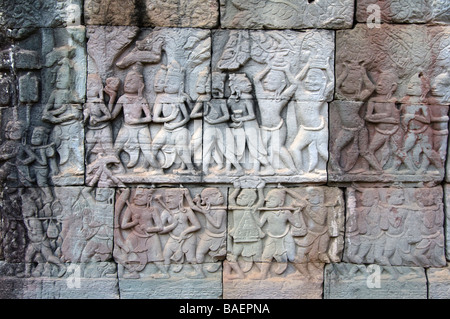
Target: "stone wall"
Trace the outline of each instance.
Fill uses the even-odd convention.
[[[0,298],[34,299],[65,298],[301,299],[336,298],[450,298],[448,219],[450,168],[447,161],[450,94],[450,5],[449,1],[401,0],[84,0],[1,0],[0,5]]]

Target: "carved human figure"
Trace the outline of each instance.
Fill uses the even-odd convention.
[[[230,194],[228,208],[231,213],[231,217],[229,221],[230,228],[229,235],[232,240],[228,248],[229,252],[227,260],[224,264],[224,273],[228,279],[245,278],[245,273],[249,271],[252,267],[254,262],[261,256],[263,248],[261,239],[265,236],[260,227],[258,208],[262,207],[264,203],[264,195],[262,187],[256,189],[243,189],[236,187],[234,191]],[[241,256],[242,261],[239,260]]]
[[[329,58],[324,64],[312,64],[308,62],[292,82],[299,84],[295,93],[297,101],[297,112],[300,120],[298,133],[289,148],[298,170],[302,172],[319,172],[318,164],[319,156],[326,162],[328,161],[328,133],[327,120],[323,115],[327,105],[326,97],[333,88],[333,80],[332,69]],[[307,165],[303,165],[302,153],[306,147],[309,155]]]
[[[49,133],[46,127],[38,126],[33,129],[31,140],[31,144],[30,148],[33,154],[29,160],[31,161],[30,166],[31,170],[34,174],[36,182],[44,195],[44,202],[48,205],[52,202],[54,198],[49,184],[50,172],[58,174],[58,168],[56,162],[56,152],[53,143],[48,144],[48,139]]]
[[[35,217],[25,218],[25,224],[27,228],[27,233],[29,241],[25,256],[25,276],[30,278],[33,262],[44,263],[50,263],[58,267],[58,277],[62,277],[66,273],[66,268],[59,258],[55,256],[52,250],[48,236],[44,230],[41,220]],[[45,273],[42,275],[50,275],[49,273]]]
[[[229,85],[231,89],[231,95],[227,101],[227,104],[231,111],[231,119],[232,121],[230,125],[234,140],[227,139],[227,151],[232,152],[236,157],[240,163],[245,155],[245,150],[248,149],[254,174],[269,175],[273,175],[275,172],[268,159],[267,151],[262,141],[259,125],[256,118],[252,94],[252,84],[245,74],[231,74],[229,78]],[[265,166],[265,170],[260,170],[262,164]]]
[[[281,115],[282,110],[286,107],[297,89],[297,83],[292,83],[287,85],[285,73],[290,73],[289,64],[281,67],[275,65],[268,66],[254,77],[255,90],[261,117],[261,121],[260,126],[263,144],[267,151],[273,167],[278,169],[282,169],[284,164],[286,174],[292,174],[296,169],[295,164],[286,146],[287,132],[287,127],[285,122]]]
[[[354,59],[350,59],[343,62],[343,71],[336,80],[337,84],[337,88],[338,92],[348,99],[358,101],[365,101],[371,96],[375,89],[375,85],[369,77],[366,67],[367,62],[363,60]]]
[[[59,155],[59,167],[60,175],[64,175],[76,173],[81,175],[84,165],[83,151],[84,149],[84,131],[81,120],[83,116],[81,103],[83,102],[71,86],[71,77],[72,67],[68,58],[63,58],[57,71],[55,88],[52,92],[48,101],[43,110],[42,120],[53,125],[52,139],[56,146],[57,151]]]
[[[159,151],[163,151],[166,157],[163,168],[168,168],[172,166],[177,156],[181,161],[181,168],[175,171],[184,174],[195,174],[195,169],[191,157],[190,143],[191,139],[191,133],[187,127],[190,117],[186,103],[190,101],[190,97],[184,92],[184,71],[177,61],[173,61],[167,68],[167,72],[159,72],[155,81],[155,90],[157,94],[155,102],[153,117],[154,122],[164,124],[155,137],[152,148],[152,151],[155,157]],[[164,90],[162,93],[160,86],[164,78]]]
[[[226,242],[227,220],[227,207],[224,205],[225,201],[221,191],[217,188],[210,187],[203,189],[200,195],[192,200],[194,201],[190,205],[193,210],[204,215],[206,219],[206,222],[204,232],[198,236],[198,240],[196,252],[197,264],[203,264],[208,253],[213,259],[214,263],[208,266],[207,270],[211,272],[216,271],[219,265],[217,262],[224,259],[226,256]]]
[[[302,215],[307,229],[306,235],[294,239],[297,246],[297,252],[295,265],[299,272],[309,277],[312,273],[313,268],[319,268],[321,263],[326,263],[330,262],[329,251],[330,242],[332,237],[337,237],[338,233],[334,227],[332,218],[331,218],[328,206],[335,206],[325,202],[325,194],[323,188],[310,186],[306,188],[307,196]],[[288,191],[293,197],[302,200],[296,192]]]
[[[442,162],[445,163],[445,158],[447,142],[448,132],[448,124],[449,118],[447,115],[433,116],[433,113],[431,116],[431,123],[433,131],[433,141],[434,149],[440,154]],[[450,72],[445,72],[440,74],[434,78],[431,84],[431,97],[429,100],[430,103],[442,105],[450,105]]]
[[[292,231],[291,230],[291,225],[297,228],[304,226],[300,219],[299,213],[302,207],[285,207],[286,191],[282,189],[273,189],[268,192],[265,198],[265,206],[261,208],[262,212],[259,224],[261,228],[267,225],[265,229],[266,237],[262,254],[261,273],[261,279],[266,279],[273,259],[279,264],[275,271],[276,274],[281,274],[286,270],[287,262],[293,262],[296,257],[296,247]]]
[[[358,264],[367,263],[377,263],[386,264],[386,260],[383,254],[386,239],[384,233],[388,228],[388,224],[387,215],[384,210],[380,208],[380,196],[377,189],[365,189],[360,194],[360,204],[356,208],[354,215],[358,220],[358,231],[357,235],[360,244],[355,246],[353,240],[348,242],[352,243],[348,246],[348,254],[351,260],[350,261]]]
[[[7,122],[5,129],[5,141],[0,146],[0,162],[1,166],[0,171],[0,182],[7,184],[10,182],[17,182],[21,185],[30,187],[32,184],[32,180],[29,172],[28,165],[32,163],[33,159],[33,154],[30,148],[25,146],[22,141],[25,135],[25,125],[23,122],[16,120],[11,120]]]
[[[428,266],[437,267],[445,265],[444,254],[444,244],[445,242],[443,230],[444,214],[442,204],[439,200],[440,197],[432,190],[426,188],[416,189],[414,194],[420,209],[415,213],[420,215],[422,217],[419,221],[420,229],[419,240],[415,246],[414,255],[417,259],[417,264],[423,266]]]
[[[201,225],[192,208],[184,205],[184,199],[190,197],[188,189],[166,189],[164,195],[164,200],[158,199],[165,209],[161,215],[163,228],[159,234],[170,234],[169,238],[165,245],[163,252],[164,258],[164,265],[168,271],[172,261],[177,264],[174,269],[175,272],[181,271],[184,261],[188,263],[194,268],[194,272],[187,275],[190,278],[203,278],[204,276],[202,269],[202,265],[198,264],[196,256],[197,237],[196,232],[201,229]],[[188,203],[192,202],[192,199],[187,199]]]
[[[391,71],[384,71],[379,76],[376,84],[375,95],[371,97],[367,103],[367,111],[365,117],[366,121],[374,125],[375,130],[368,147],[369,156],[372,158],[372,167],[378,171],[382,171],[385,163],[381,163],[376,158],[375,153],[381,148],[388,143],[390,155],[393,161],[393,164],[389,171],[394,173],[404,161],[406,165],[411,165],[402,153],[402,146],[404,135],[400,125],[400,111],[396,105],[397,100],[393,95],[397,89],[398,77]]]
[[[385,257],[384,261],[389,265],[398,266],[403,264],[401,263],[412,258],[407,256],[411,254],[410,245],[406,236],[407,232],[406,221],[409,212],[405,205],[405,197],[403,189],[390,189],[387,195],[387,204],[382,208],[387,210],[387,216],[389,224],[386,233],[385,231],[386,243],[384,250],[383,257]]]
[[[126,208],[121,219],[119,221],[121,231],[128,231],[128,235],[123,241],[120,237],[116,242],[120,247],[125,255],[120,257],[123,261],[123,266],[129,271],[124,274],[124,278],[140,278],[140,272],[144,270],[148,263],[152,263],[161,271],[151,276],[155,278],[168,278],[169,276],[163,264],[163,256],[161,242],[158,234],[163,228],[159,210],[152,203],[155,190],[141,187],[137,187],[131,203],[127,201],[131,193],[129,189],[125,189],[120,195],[115,208],[116,214],[120,213],[126,203]]]
[[[412,77],[408,84],[405,98],[402,101],[402,124],[406,130],[404,142],[403,150],[413,164],[408,169],[413,172],[417,172],[419,174],[424,174],[431,163],[439,170],[443,170],[443,164],[438,153],[433,149],[433,131],[431,127],[431,116],[429,107],[421,101],[424,99],[423,85],[424,86],[422,73]]]
[[[112,189],[104,188],[95,188],[87,187],[82,189],[82,194],[88,202],[89,207],[85,213],[86,223],[86,230],[85,228],[87,242],[81,255],[81,262],[84,263],[93,261],[102,262],[107,261],[112,257],[113,243],[113,215],[112,196],[114,193]]]
[[[334,171],[340,173],[347,172],[351,172],[355,173],[360,171],[352,171],[352,170],[360,156],[365,160],[361,171],[364,172],[368,171],[369,164],[373,167],[378,168],[379,166],[373,155],[368,152],[369,137],[369,133],[364,120],[359,113],[362,106],[362,102],[340,102],[335,105],[341,121],[341,126],[333,145],[330,159],[330,163]],[[349,150],[346,154],[346,159],[344,163],[341,163],[342,153],[347,146],[349,146]]]
[[[94,155],[111,153],[113,149],[113,140],[112,129],[110,123],[112,116],[109,108],[105,105],[103,92],[104,90],[101,78],[96,74],[89,74],[87,81],[87,99],[84,108],[84,120],[87,125],[86,140],[86,155],[89,163],[93,161],[97,157]],[[118,92],[110,92],[113,94]]]
[[[140,172],[147,171],[150,166],[159,173],[159,164],[151,151],[151,137],[148,125],[152,120],[151,111],[148,102],[143,94],[145,86],[143,75],[134,68],[128,72],[124,82],[124,93],[118,100],[112,112],[112,118],[116,118],[123,109],[124,121],[115,141],[114,148],[117,153],[119,158],[122,151],[126,152],[129,156],[129,160],[126,166],[136,172]],[[141,165],[138,160],[142,159],[141,153],[145,159]]]

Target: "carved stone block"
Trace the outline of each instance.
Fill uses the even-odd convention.
[[[330,264],[325,266],[324,285],[324,299],[427,299],[427,280],[424,268],[410,267],[400,267],[369,265],[358,265],[344,263]]]
[[[351,28],[353,21],[353,15],[354,5],[353,1],[341,0],[324,0],[302,1],[298,0],[280,1],[271,0],[257,1],[225,0],[221,0],[221,25],[226,28],[275,29],[290,29],[323,28],[335,29],[342,28]]]
[[[396,23],[424,23],[441,24],[450,22],[449,4],[445,1],[439,0],[425,1],[427,0],[409,1],[391,0],[387,1],[373,0],[361,0],[363,1],[358,1],[356,9],[356,17],[357,21],[363,23],[368,20],[374,22],[375,17],[379,18],[381,22]]]
[[[87,102],[85,106],[85,118],[88,124],[87,136],[88,184],[92,185],[91,181],[99,171],[103,171],[105,176],[114,174],[114,179],[109,178],[111,185],[146,183],[151,179],[152,183],[161,182],[200,182],[202,154],[202,122],[195,115],[200,104],[210,99],[210,71],[211,39],[209,30],[191,29],[141,29],[118,27],[103,28],[91,27],[88,31],[90,35],[88,43],[90,82]],[[118,35],[110,45],[111,34]],[[108,183],[106,176],[104,183]]]
[[[450,240],[449,236],[450,232],[450,218],[449,214],[445,214],[445,223],[444,221],[445,229],[445,235],[446,241],[445,239],[446,255],[446,259],[450,261],[450,250],[449,252],[450,244]],[[450,207],[450,185],[446,184],[444,186],[444,198],[445,212],[448,212]]]
[[[315,265],[322,263],[339,262],[343,248],[344,214],[343,194],[339,189],[312,186],[302,188],[270,188],[262,189],[236,188],[230,191],[228,202],[228,254],[224,276],[228,279],[245,279],[251,277],[258,278],[262,280],[273,277],[277,278],[285,272],[288,265],[294,266],[289,273],[311,277]],[[279,267],[271,267],[273,263],[280,263]]]
[[[214,263],[219,266],[218,261],[224,259],[226,254],[226,241],[227,213],[226,189],[212,188],[148,188],[141,186],[136,188],[119,190],[116,197],[115,212],[115,239],[114,258],[122,266],[121,277],[125,279],[153,278],[153,280],[183,277],[184,276],[192,279],[207,280],[216,267],[203,265]],[[182,269],[184,274],[178,274]]]
[[[36,0],[4,0],[0,9],[0,26],[13,29],[16,28],[52,28],[69,26],[80,25],[81,21],[81,13],[82,0],[48,0],[44,1]]]
[[[335,137],[330,142],[329,177],[331,181],[340,182],[360,181],[369,182],[386,182],[390,181],[407,182],[439,182],[444,178],[445,174],[444,168],[447,151],[448,125],[448,106],[442,105],[412,104],[401,104],[394,101],[382,102],[376,99],[371,99],[366,103],[359,101],[335,101],[330,104],[330,134]]]
[[[224,274],[223,287],[223,299],[321,299],[323,292],[323,282],[324,264],[309,265],[310,271],[308,276],[301,275],[296,268],[302,266],[309,268],[305,265],[298,265],[278,263],[275,262],[270,264],[260,263],[256,263],[254,268],[251,272],[250,277],[244,279],[240,278],[230,278]],[[274,272],[283,271],[281,275],[264,279],[260,279],[260,275],[258,269],[262,269],[268,266],[270,266]],[[225,261],[224,268],[225,273],[227,266]]]
[[[217,25],[219,12],[218,2],[214,0],[200,1],[178,0],[148,0],[136,2],[128,0],[124,1],[114,0],[86,0],[84,8],[85,20],[88,25],[136,26],[179,27],[206,28],[212,28]]]
[[[325,181],[326,172],[325,167],[328,159],[328,102],[332,97],[334,85],[333,65],[334,35],[329,31],[308,31],[304,33],[292,31],[251,31],[247,30],[225,31],[221,30],[213,33],[213,77],[212,88],[213,96],[227,101],[216,102],[215,112],[230,118],[228,128],[223,124],[214,126],[220,131],[224,141],[218,141],[222,146],[222,160],[225,164],[224,177],[229,177],[227,182],[234,181],[233,176],[243,175],[243,170],[251,170],[251,174],[262,176],[266,181],[283,182]],[[217,175],[209,177],[205,167],[206,174],[205,181],[217,181]]]
[[[347,188],[347,214],[344,261],[360,264],[376,263],[381,265],[394,266],[445,267],[444,213],[442,201],[443,197],[442,187],[424,188],[392,188]]]
[[[429,268],[426,270],[428,283],[428,299],[448,299],[450,296],[450,270],[448,265],[444,268]]]

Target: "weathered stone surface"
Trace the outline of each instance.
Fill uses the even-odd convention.
[[[444,166],[447,148],[448,124],[448,110],[447,93],[443,88],[448,81],[448,73],[445,66],[448,62],[449,29],[445,27],[428,27],[416,25],[396,26],[383,24],[380,28],[371,29],[364,25],[358,24],[352,31],[337,31],[336,98],[340,101],[335,101],[330,110],[331,126],[331,133],[338,138],[330,140],[330,181],[363,181],[378,182],[406,181],[415,182],[430,181],[441,182],[445,175]]]
[[[62,278],[38,277],[22,278],[8,274],[9,270],[13,266],[25,269],[26,265],[17,264],[13,265],[2,262],[0,262],[0,295],[2,299],[119,299],[119,294],[116,265],[111,263],[73,264],[67,264],[68,271]]]
[[[445,213],[446,211],[444,224],[445,226],[445,237],[446,259],[450,261],[450,250],[449,252],[450,244],[450,235],[449,237],[450,231],[450,217],[448,213],[450,206],[450,185],[446,184],[444,186],[444,197]]]
[[[221,263],[205,263],[203,266],[213,272],[205,271],[206,276],[203,278],[192,278],[193,269],[185,266],[181,269],[170,269],[168,273],[170,278],[152,278],[148,268],[144,271],[145,275],[140,279],[136,279],[124,278],[119,270],[119,279],[120,295],[121,299],[217,299],[221,298],[223,293],[222,280],[222,267]],[[122,268],[119,264],[119,269]]]
[[[247,278],[234,278],[225,273],[228,266],[226,261],[224,265],[223,299],[321,299],[323,292],[323,282],[324,264],[320,264],[308,265],[276,263],[276,262],[268,264],[262,263],[255,263],[255,267],[249,272]],[[274,273],[284,270],[282,274],[276,275],[263,279],[260,274],[259,269],[270,267]],[[299,268],[303,273],[299,272]],[[308,269],[307,273],[304,271]]]
[[[89,120],[87,158],[88,156],[88,184],[93,185],[90,181],[98,171],[105,171],[105,176],[114,174],[116,180],[109,181],[112,185],[144,183],[150,179],[154,182],[201,182],[201,171],[195,166],[202,161],[202,121],[191,119],[191,111],[197,104],[210,99],[210,81],[209,73],[211,40],[209,31],[196,29],[146,29],[138,34],[136,29],[110,27],[119,36],[109,47],[107,29],[97,29],[93,27],[89,29],[90,35],[88,46],[90,79],[92,84],[85,110],[85,119]],[[114,163],[112,173],[108,172],[110,168],[106,166]],[[104,51],[106,45],[111,49]]]
[[[444,268],[430,268],[426,270],[427,275],[428,287],[428,299],[448,299],[450,296],[450,270],[448,266]]]
[[[44,1],[38,0],[2,0],[0,3],[0,26],[7,28],[29,28],[60,27],[80,25],[81,21],[81,10],[82,0],[48,0]]]
[[[271,29],[290,29],[323,28],[335,29],[342,28],[351,28],[353,21],[354,2],[343,0],[326,0],[304,1],[296,0],[282,1],[268,0],[260,1],[220,0],[221,25],[226,28]]]
[[[171,273],[178,273],[181,269],[192,268],[188,273],[188,277],[194,279],[209,278],[208,271],[203,268],[205,263],[217,262],[224,259],[226,254],[226,229],[227,223],[226,206],[226,190],[212,187],[203,189],[197,188],[151,188],[140,187],[133,189],[123,189],[118,192],[115,207],[115,235],[114,258],[123,268],[121,277],[125,279],[150,279],[155,280],[172,278]],[[156,269],[150,271],[152,267]]]
[[[344,215],[343,199],[341,191],[335,188],[317,187],[312,186],[303,188],[270,188],[262,189],[236,188],[230,191],[228,202],[228,244],[227,267],[225,273],[225,278],[232,278],[245,279],[255,275],[262,280],[283,274],[288,264],[293,264],[295,268],[301,275],[312,276],[311,271],[313,264],[335,262],[340,262],[343,245]],[[270,272],[271,262],[280,263],[280,267],[274,270],[275,274]],[[255,270],[258,264],[260,269]]]
[[[426,1],[426,0],[407,1],[393,0],[386,1],[376,0],[362,0],[357,1],[356,12],[356,20],[363,23],[369,20],[373,22],[375,16],[379,17],[381,22],[396,23],[420,23],[443,24],[450,22],[450,15],[449,10],[450,6],[447,1],[439,0]]]
[[[373,182],[393,181],[406,182],[439,182],[445,177],[444,166],[447,152],[448,124],[448,106],[420,104],[399,104],[394,101],[382,102],[374,98],[365,103],[361,101],[333,101],[330,106],[330,135],[337,137],[330,140],[330,152],[329,173],[331,181],[342,182],[356,181]]]
[[[125,1],[113,0],[86,0],[84,8],[85,20],[88,25],[136,26],[179,27],[208,28],[216,27],[218,22],[219,9],[217,0],[198,1],[186,0],[147,0],[138,2],[129,0]]]
[[[326,265],[324,279],[324,299],[427,299],[427,281],[424,268],[406,267],[400,267],[369,265],[369,266],[341,263]]]
[[[231,120],[228,128],[222,126],[219,130],[225,138],[225,160],[228,164],[224,175],[242,174],[242,169],[253,169],[252,175],[261,175],[266,181],[287,182],[323,181],[326,174],[325,167],[328,157],[328,149],[326,143],[328,139],[328,102],[332,97],[334,84],[333,63],[334,35],[329,31],[308,31],[304,33],[292,31],[222,31],[213,32],[213,94],[220,92],[217,97],[225,98]],[[204,181],[217,181],[217,175],[214,177],[206,176]],[[235,172],[228,169],[230,165],[234,166]],[[227,182],[232,182],[234,178],[229,178]],[[219,106],[225,103],[217,102]]]
[[[347,216],[344,261],[360,264],[376,263],[381,265],[396,266],[441,267],[445,266],[444,215],[442,200],[443,193],[441,187],[427,188],[347,188]]]

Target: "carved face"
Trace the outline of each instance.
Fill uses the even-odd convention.
[[[8,123],[5,129],[5,136],[7,139],[14,140],[19,140],[22,138],[24,131],[24,129],[22,125],[18,122],[16,122],[12,121]]]
[[[323,203],[325,199],[323,191],[319,189],[315,188],[312,188],[308,190],[308,200],[310,204],[315,205],[319,205]]]
[[[236,203],[240,206],[249,206],[253,205],[256,199],[256,194],[254,191],[254,190],[249,189],[246,189],[242,190],[236,200]]]
[[[31,139],[31,144],[36,146],[41,145],[44,143],[44,140],[46,137],[47,136],[45,132],[42,128],[35,128],[33,131],[33,133]]]
[[[403,191],[403,190],[398,189],[400,190],[394,190],[390,193],[388,201],[389,204],[394,205],[401,205],[403,204],[405,199]]]
[[[202,197],[206,203],[208,203],[212,205],[220,205],[224,203],[224,198],[220,191],[217,189],[207,189],[202,193]]]
[[[270,91],[276,91],[284,87],[286,82],[284,73],[282,71],[272,70],[265,76],[265,77],[262,83],[265,90]]]
[[[135,195],[132,202],[138,206],[143,206],[147,205],[149,196],[149,190],[141,189],[143,188],[140,188],[136,189]]]
[[[56,82],[56,87],[59,89],[68,89],[70,85],[70,71],[69,67],[63,66],[61,67],[60,67],[57,73]]]
[[[124,92],[133,94],[138,93],[140,88],[142,87],[144,83],[142,77],[138,75],[139,74],[133,72],[128,74],[125,80],[124,87]]]
[[[111,193],[110,189],[104,188],[97,188],[95,197],[96,201],[101,202],[105,202],[111,197]]]
[[[164,92],[166,79],[166,72],[163,70],[161,70],[156,73],[154,81],[154,90],[156,93],[160,93]]]
[[[418,75],[414,75],[410,80],[407,86],[406,94],[410,96],[420,96],[422,91],[422,85],[420,77]]]
[[[181,88],[181,83],[182,83],[181,79],[177,76],[171,76],[169,75],[166,79],[164,90],[165,92],[170,94],[174,94],[179,92]]]
[[[419,189],[421,190],[417,190],[415,195],[417,200],[422,204],[425,206],[430,206],[434,205],[435,201],[435,198],[430,190],[426,189]]]
[[[392,75],[388,73],[381,73],[379,77],[376,86],[376,90],[377,94],[384,95],[391,93],[393,93],[397,87],[397,84],[394,79],[393,75]]]
[[[308,72],[305,79],[304,80],[304,87],[309,91],[315,92],[321,90],[321,89],[326,83],[326,78],[322,70],[313,68],[308,71]]]
[[[284,202],[284,199],[282,198],[280,193],[274,192],[269,192],[265,199],[265,206],[269,208],[274,208],[282,206]]]
[[[362,206],[367,207],[369,207],[373,206],[373,205],[378,198],[378,195],[371,191],[365,191],[364,193],[363,191],[361,198],[361,202]]]
[[[166,190],[165,195],[165,201],[169,209],[175,209],[179,207],[182,202],[183,198],[183,194],[178,190]]]
[[[450,90],[450,75],[446,73],[437,76],[432,83],[431,90],[432,95],[439,97],[444,97]]]
[[[236,75],[229,85],[232,90],[236,92],[250,93],[252,90],[252,85],[250,81],[245,75],[241,74],[237,75]]]

